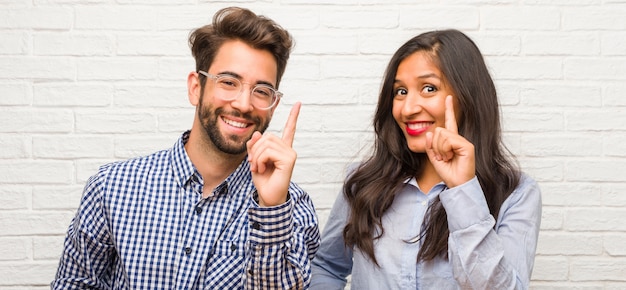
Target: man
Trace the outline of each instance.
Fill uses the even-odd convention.
[[[292,144],[301,103],[294,104],[281,138],[264,133],[282,94],[276,90],[284,71],[292,45],[291,36],[271,20],[242,8],[228,8],[217,11],[212,24],[192,31],[189,40],[197,69],[188,75],[188,97],[196,112],[191,130],[184,133],[172,148],[148,156],[103,166],[87,183],[80,207],[68,230],[64,250],[52,289],[300,289],[308,287],[310,279],[310,262],[319,247],[319,228],[313,205],[308,195],[290,180],[296,159]]]

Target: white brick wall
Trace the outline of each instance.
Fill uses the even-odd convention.
[[[340,188],[345,165],[363,155],[361,148],[371,140],[371,119],[383,70],[393,51],[410,37],[427,30],[452,27],[465,31],[476,41],[486,57],[501,95],[505,139],[527,173],[539,181],[543,191],[543,219],[532,283],[532,289],[626,289],[626,51],[626,0],[470,0],[343,0],[240,0],[233,3],[273,17],[296,37],[296,46],[280,89],[287,94],[270,129],[275,132],[280,130],[294,101],[303,101],[295,143],[299,156],[294,178],[312,195],[323,223]],[[170,146],[182,131],[190,127],[194,112],[186,97],[186,74],[194,68],[187,44],[188,31],[208,22],[215,11],[234,1],[182,0],[89,0],[0,0],[0,289],[46,289],[55,272],[66,228],[77,206],[84,183],[101,163],[147,154]]]

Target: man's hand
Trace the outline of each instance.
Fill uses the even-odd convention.
[[[295,134],[297,119],[300,111],[301,103],[297,102],[292,108],[286,124],[281,138],[268,133],[264,135],[257,131],[247,143],[248,159],[252,173],[252,177],[259,196],[259,204],[262,206],[274,206],[284,203],[287,199],[288,189],[295,164],[297,155],[292,146]]]

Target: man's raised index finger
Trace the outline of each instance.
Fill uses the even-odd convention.
[[[282,138],[289,146],[292,146],[295,134],[297,121],[301,105],[301,103],[300,102],[296,102],[292,108],[283,131]]]

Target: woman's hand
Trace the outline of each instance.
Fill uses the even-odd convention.
[[[434,134],[429,131],[426,135],[426,152],[429,159],[438,174],[449,188],[455,187],[468,181],[475,176],[475,158],[474,145],[459,134],[453,106],[452,96],[447,96],[445,102],[445,128],[440,127],[436,128]]]

